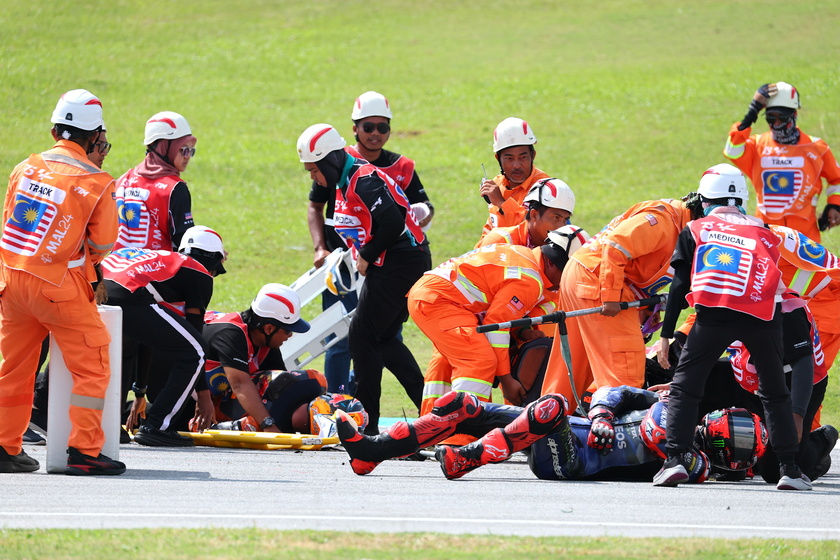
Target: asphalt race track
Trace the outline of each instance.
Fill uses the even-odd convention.
[[[69,528],[224,527],[391,532],[429,531],[433,532],[547,536],[701,536],[730,538],[759,537],[810,539],[840,539],[840,448],[834,450],[831,472],[815,482],[812,492],[781,492],[763,482],[713,483],[658,489],[647,483],[542,481],[533,477],[520,453],[506,463],[483,467],[454,482],[444,479],[436,461],[388,461],[363,478],[351,473],[344,451],[264,451],[199,447],[183,449],[149,448],[130,443],[120,447],[120,459],[129,466],[125,475],[113,477],[74,477],[45,473],[46,447],[26,446],[26,451],[42,463],[40,472],[0,475],[4,489],[0,501],[0,528]]]

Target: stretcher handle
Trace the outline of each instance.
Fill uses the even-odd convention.
[[[603,306],[600,306],[591,308],[567,312],[563,311],[556,311],[549,314],[536,317],[523,318],[501,323],[483,325],[479,325],[476,330],[481,333],[512,328],[527,327],[542,324],[562,323],[567,318],[593,314],[602,312]],[[654,305],[665,302],[667,298],[667,293],[638,300],[629,302],[620,302],[620,307],[622,311],[630,308],[654,306]]]

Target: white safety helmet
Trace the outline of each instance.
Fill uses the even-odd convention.
[[[575,203],[575,195],[569,186],[562,180],[555,178],[544,178],[533,185],[524,199],[524,202],[537,202],[547,207],[565,210],[571,213],[574,213]]]
[[[558,246],[566,252],[567,256],[571,257],[574,253],[590,239],[590,235],[586,231],[579,227],[574,225],[568,224],[549,232],[546,241]]]
[[[154,115],[146,122],[144,136],[144,145],[148,146],[160,139],[172,140],[184,137],[191,134],[191,129],[186,119],[180,114],[170,111],[163,111]]]
[[[52,114],[51,120],[52,124],[63,124],[87,131],[93,131],[103,126],[103,116],[102,105],[99,99],[90,92],[84,89],[75,89],[67,92],[61,96]]]
[[[312,163],[320,161],[326,157],[331,152],[344,148],[346,144],[345,140],[340,135],[335,128],[328,124],[321,123],[310,126],[300,136],[297,142],[297,149],[301,163]]]
[[[711,200],[725,198],[739,198],[745,203],[748,199],[749,193],[744,175],[735,167],[729,164],[718,164],[706,170],[701,177],[697,192],[704,198]]]
[[[504,149],[512,146],[527,145],[533,145],[538,143],[533,131],[528,123],[520,118],[510,117],[498,124],[494,131],[493,151],[497,153]]]
[[[299,333],[308,332],[310,324],[300,317],[301,303],[298,294],[288,287],[278,283],[269,283],[262,287],[253,301],[250,307],[253,313],[262,318],[273,320],[281,324],[282,328],[289,331]]]
[[[368,91],[357,97],[354,103],[351,118],[354,122],[368,117],[379,116],[391,119],[392,115],[388,100],[382,95],[374,91]]]
[[[800,101],[798,92],[794,86],[785,82],[776,82],[776,93],[769,97],[766,108],[781,107],[797,110],[800,108]]]
[[[200,249],[209,253],[224,253],[223,241],[220,235],[214,230],[206,226],[196,225],[187,229],[182,238],[178,251],[187,254],[193,249]]]
[[[216,231],[206,226],[198,225],[186,229],[179,245],[179,252],[192,257],[197,260],[211,272],[216,271],[219,275],[227,272],[222,264],[226,257],[222,238]]]

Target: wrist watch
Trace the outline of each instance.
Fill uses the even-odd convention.
[[[275,421],[274,420],[271,416],[268,416],[262,420],[259,425],[262,430],[263,428],[263,430],[267,428],[275,425]]]
[[[134,394],[136,399],[137,398],[141,398],[145,396],[147,391],[147,387],[139,387],[136,383],[132,383],[132,391]]]

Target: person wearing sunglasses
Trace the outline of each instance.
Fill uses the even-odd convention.
[[[797,127],[800,92],[786,81],[761,85],[756,92],[742,121],[732,125],[723,154],[752,181],[757,197],[757,216],[769,224],[789,226],[819,243],[820,232],[840,224],[840,169],[827,143],[822,139],[810,136]],[[767,132],[752,134],[752,126],[757,120],[762,109],[769,128]],[[817,201],[824,189],[827,196],[827,203],[819,220],[817,216]],[[827,188],[823,189],[823,178],[827,183]]]
[[[92,152],[88,154],[89,160],[101,169],[105,158],[108,154],[112,145],[107,141],[105,124],[103,123],[102,130],[98,141],[94,143]]]
[[[785,81],[761,85],[756,92],[742,121],[732,124],[723,154],[751,180],[757,199],[755,215],[768,224],[790,227],[819,244],[822,232],[840,224],[840,168],[828,144],[822,139],[810,136],[799,128],[797,122],[800,99],[799,90]],[[808,304],[816,320],[827,364],[832,364],[840,351],[840,289],[830,286],[817,294]],[[753,134],[751,128],[758,118],[762,108],[769,128],[765,133]],[[817,202],[824,189],[827,196],[826,204],[818,219],[817,215]],[[828,183],[823,189],[823,179]]]
[[[430,226],[434,213],[434,208],[415,169],[414,161],[400,154],[383,149],[390,137],[392,112],[389,101],[382,95],[369,90],[354,101],[351,116],[356,144],[344,148],[352,157],[367,161],[378,168],[396,182],[411,204],[411,210],[418,224],[425,232]],[[313,181],[309,195],[308,223],[315,250],[313,262],[316,268],[322,266],[326,257],[337,248],[346,246],[334,229],[332,219],[335,201],[335,191],[324,187]],[[350,376],[350,353],[348,340],[344,339],[331,346],[326,352],[324,368],[331,392],[353,392]],[[322,306],[325,311],[340,300],[347,312],[355,309],[358,299],[357,292],[352,290],[345,294],[333,294],[327,291],[323,293]],[[344,284],[349,285],[352,272],[343,267],[340,271]]]
[[[103,134],[103,102],[86,89],[76,89],[62,94],[51,116],[54,147],[41,153],[33,154],[15,167],[9,178],[0,237],[0,277],[3,319],[0,328],[0,418],[0,473],[37,471],[40,465],[22,450],[22,438],[30,417],[36,364],[41,343],[49,333],[61,349],[73,382],[69,415],[72,426],[68,443],[67,475],[122,475],[126,465],[100,454],[106,438],[102,428],[102,411],[111,373],[108,349],[110,337],[97,309],[90,282],[96,278],[94,274],[114,243],[117,233],[113,177],[93,164],[88,156]]]
[[[163,111],[152,116],[145,125],[145,135],[146,156],[138,166],[129,170],[118,180],[116,193],[120,227],[116,248],[133,247],[170,251],[177,251],[185,231],[194,225],[191,209],[191,196],[187,185],[181,178],[196,152],[195,146],[197,141],[186,119],[180,114],[169,111]]]
[[[374,91],[367,91],[355,100],[351,116],[354,124],[353,129],[356,145],[347,147],[346,151],[355,157],[359,157],[379,168],[392,178],[403,190],[411,203],[415,212],[422,212],[423,218],[418,217],[418,223],[426,232],[434,215],[434,209],[416,171],[414,161],[402,155],[383,149],[390,137],[392,112],[389,101],[382,95]],[[422,205],[426,208],[417,209],[417,205]]]
[[[312,180],[336,194],[332,217],[336,231],[353,254],[359,274],[365,276],[349,331],[349,345],[358,387],[355,395],[370,414],[370,425],[365,429],[373,434],[378,432],[382,369],[386,366],[396,377],[413,403],[419,408],[423,390],[423,375],[414,357],[399,335],[402,325],[408,318],[406,294],[412,286],[431,266],[431,258],[425,234],[417,222],[406,194],[386,173],[364,160],[356,158],[345,151],[346,142],[331,125],[320,123],[309,127],[298,137],[297,148],[299,159]]]
[[[42,344],[38,363],[32,414],[29,427],[24,435],[24,442],[28,444],[46,445],[46,412],[48,405],[48,396],[49,372],[48,368],[41,370],[48,356],[49,344],[49,337],[46,337]],[[87,156],[89,160],[101,169],[105,158],[110,151],[111,145],[107,140],[104,120],[98,140],[93,143]],[[32,429],[32,425],[36,426],[38,430]],[[98,298],[96,303],[102,303]]]
[[[536,182],[550,176],[534,166],[536,137],[530,125],[520,118],[511,117],[500,122],[494,130],[493,143],[493,150],[500,167],[500,173],[491,180],[485,177],[479,187],[479,193],[488,204],[489,215],[482,231],[482,237],[494,228],[519,225],[526,217],[527,211],[523,199]]]

